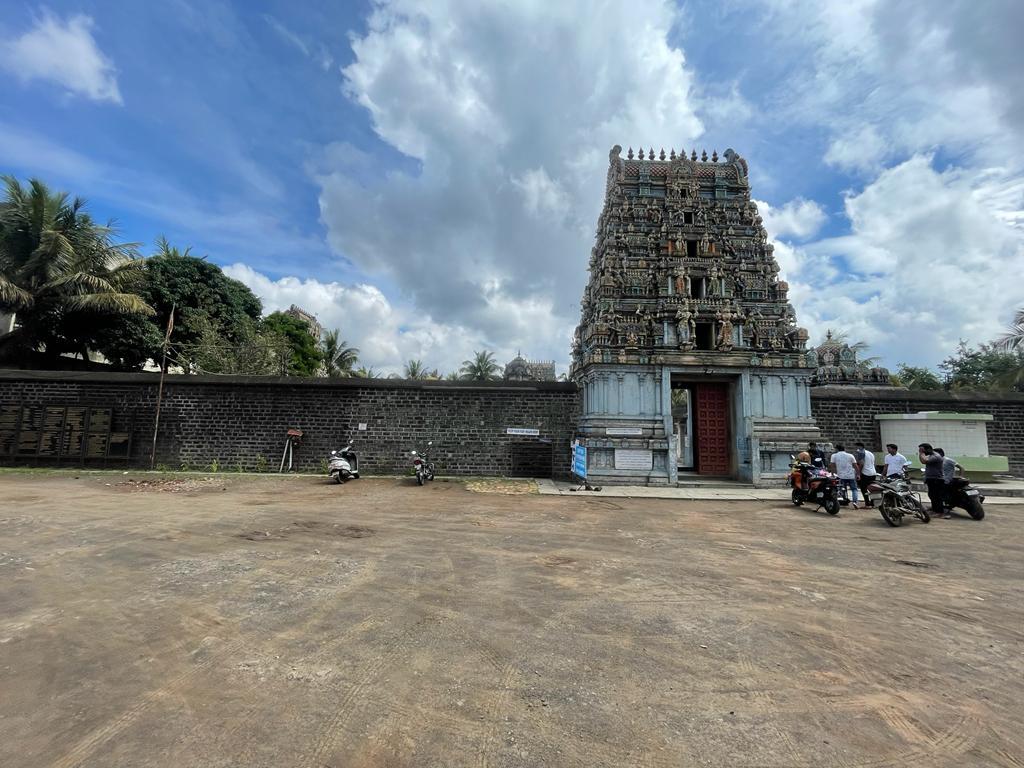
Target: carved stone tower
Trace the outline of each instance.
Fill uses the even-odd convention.
[[[618,145],[610,151],[605,200],[589,265],[590,277],[582,302],[582,317],[574,338],[572,375],[581,388],[584,409],[578,437],[588,448],[588,473],[592,481],[674,483],[689,472],[756,482],[785,475],[791,454],[819,436],[810,413],[809,380],[812,373],[806,359],[807,331],[798,326],[755,203],[751,202],[746,161],[729,148],[723,156],[660,154],[629,151],[624,159]]]

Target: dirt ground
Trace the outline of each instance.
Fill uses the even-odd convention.
[[[889,529],[875,512],[847,510],[837,518],[782,504],[581,498],[529,495],[521,484],[436,482],[420,489],[410,480],[366,479],[338,487],[316,478],[219,477],[159,483],[143,476],[3,473],[0,480],[0,762],[8,768],[137,767],[586,766],[845,766],[1024,766],[1024,506],[994,506],[982,523],[961,518]]]

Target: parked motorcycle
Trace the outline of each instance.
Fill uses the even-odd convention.
[[[353,441],[349,440],[346,446],[340,451],[332,450],[328,462],[328,474],[336,483],[340,484],[352,479],[359,479],[358,458],[356,452],[352,449]]]
[[[435,475],[435,468],[429,457],[429,450],[432,445],[432,441],[427,442],[427,450],[422,452],[411,451],[417,484],[421,486],[428,480],[433,480]]]
[[[954,477],[947,488],[944,502],[947,509],[958,507],[964,509],[974,521],[983,519],[985,514],[983,504],[985,498],[981,491],[971,486],[968,479],[963,477]]]
[[[930,516],[917,493],[913,491],[910,483],[905,474],[901,476],[893,476],[883,479],[880,475],[867,487],[873,504],[877,506],[882,517],[891,526],[896,527],[900,526],[905,515],[912,515],[925,523],[930,522]]]
[[[792,488],[791,499],[794,506],[800,506],[806,503],[815,503],[817,508],[823,507],[828,514],[837,515],[840,509],[837,477],[823,466],[821,459],[816,459],[813,464],[805,461],[800,461],[791,456],[792,461],[788,484]]]

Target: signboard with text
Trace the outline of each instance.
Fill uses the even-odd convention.
[[[653,468],[653,451],[645,449],[615,449],[614,454],[615,469],[650,470]]]

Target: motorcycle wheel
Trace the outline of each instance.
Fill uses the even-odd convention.
[[[983,506],[976,498],[968,497],[967,501],[965,505],[966,510],[972,519],[977,520],[982,520],[985,514]]]
[[[342,480],[341,475],[340,473],[335,473],[333,476],[334,480],[336,484],[342,484]]]
[[[416,474],[416,478],[417,484],[421,486],[424,485],[424,477],[422,472],[417,472]]]
[[[836,499],[830,499],[825,501],[824,506],[826,512],[831,515],[836,515],[839,513],[840,509],[839,501]]]
[[[931,517],[928,511],[917,497],[909,497],[907,500],[912,513],[924,523],[930,523]]]
[[[883,500],[879,507],[880,514],[887,523],[893,527],[900,527],[902,520],[902,516],[891,504],[884,500]]]
[[[796,506],[802,506],[803,500],[801,493],[799,489],[794,488],[791,493],[791,499],[792,503]]]

